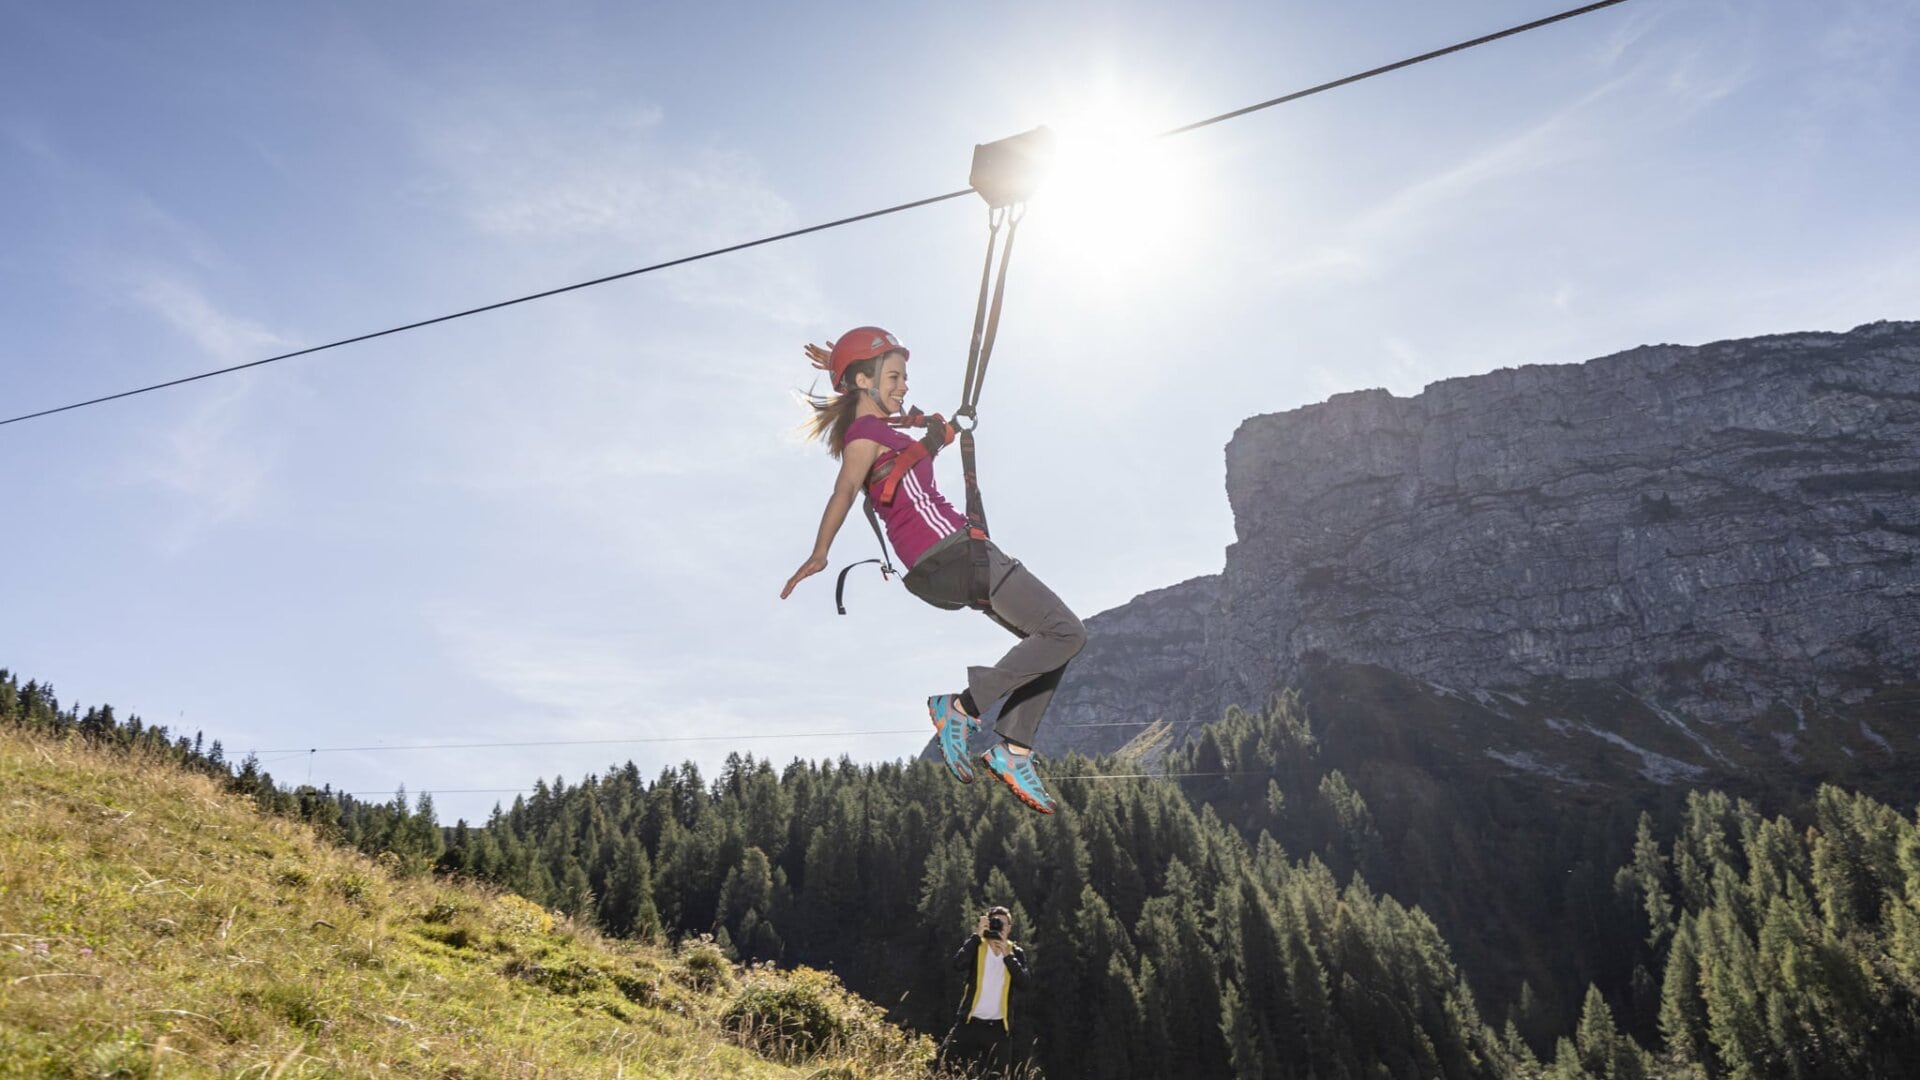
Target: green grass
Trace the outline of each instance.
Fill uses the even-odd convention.
[[[394,866],[327,844],[297,823],[265,817],[209,779],[162,766],[0,730],[0,1077],[873,1077],[926,1076],[933,1045],[882,1022],[879,1009],[852,996],[822,972],[735,968],[705,941],[672,949],[602,939],[518,897],[439,880],[396,876]],[[781,1008],[805,1018],[802,1031]]]

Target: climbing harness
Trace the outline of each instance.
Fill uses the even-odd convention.
[[[902,449],[889,449],[877,458],[863,489],[862,509],[880,547],[881,557],[862,560],[843,568],[837,578],[835,590],[836,610],[845,615],[844,594],[846,579],[853,568],[871,563],[880,563],[884,581],[900,572],[892,564],[889,547],[873,505],[890,506],[894,500],[900,483],[920,461],[930,458],[954,438],[955,427],[939,414],[924,415],[916,406],[903,416],[889,418],[888,423],[896,427],[926,427],[928,431],[926,435]]]
[[[927,435],[903,448],[887,450],[877,458],[863,491],[862,508],[881,551],[881,556],[852,563],[842,569],[836,581],[835,595],[836,609],[842,615],[846,614],[843,598],[847,575],[856,567],[879,562],[884,581],[901,572],[892,565],[889,546],[873,505],[890,506],[896,497],[899,484],[920,461],[928,459],[953,440],[958,429],[938,413],[927,415],[916,407],[903,416],[888,418],[889,426],[927,428]]]
[[[1039,181],[1052,146],[1051,130],[1041,127],[997,142],[975,145],[969,184],[988,204],[988,238],[960,403],[951,421],[913,409],[903,416],[887,419],[893,427],[928,427],[928,435],[905,448],[890,451],[877,460],[864,492],[863,508],[880,544],[882,557],[853,564],[841,570],[835,593],[837,611],[847,614],[842,600],[846,574],[855,566],[878,561],[884,579],[897,573],[872,503],[877,497],[882,505],[891,503],[895,487],[909,470],[958,437],[966,497],[966,526],[971,565],[969,607],[991,612],[987,542],[989,531],[978,482],[974,430],[978,424],[978,404],[1001,318],[1008,268],[1018,227],[1026,212],[1026,203]]]
[[[883,580],[888,580],[899,572],[892,564],[888,548],[876,514],[870,501],[863,498],[863,509],[870,525],[874,531],[882,552],[881,557],[861,560],[844,567],[837,577],[835,589],[836,609],[840,615],[848,614],[844,604],[844,591],[848,574],[857,567],[871,563],[880,563]]]

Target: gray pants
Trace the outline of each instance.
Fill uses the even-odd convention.
[[[1022,640],[992,666],[974,666],[968,668],[968,691],[982,709],[1005,697],[994,729],[1005,740],[1031,748],[1043,715],[1069,662],[1081,651],[1086,639],[1082,622],[1050,589],[1022,565],[987,540],[991,609],[987,614]],[[971,570],[969,546],[963,531],[941,541],[923,555],[903,581],[909,590],[922,599],[942,608],[955,609],[968,605]]]

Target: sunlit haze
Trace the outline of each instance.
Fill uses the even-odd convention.
[[[983,488],[996,538],[1086,616],[1220,566],[1233,534],[1222,452],[1241,420],[1373,386],[1412,395],[1432,381],[1526,363],[1571,363],[1629,348],[1913,318],[1920,285],[1918,25],[1911,0],[1640,0],[1169,139],[1151,134],[1559,11],[1540,2],[696,5],[451,3],[221,4],[10,4],[0,16],[0,413],[18,415],[677,258],[964,187],[973,146],[1048,124],[1062,136],[1059,168],[1023,223],[979,428]],[[101,705],[260,756],[277,779],[370,794],[434,790],[441,819],[479,818],[536,779],[695,760],[711,773],[729,752],[877,762],[917,753],[926,738],[925,700],[1011,640],[978,615],[934,611],[863,567],[849,580],[848,617],[833,613],[832,575],[874,547],[857,515],[834,544],[832,570],[776,598],[809,549],[835,474],[795,396],[816,382],[801,348],[863,323],[887,327],[911,348],[912,405],[949,412],[958,398],[986,234],[986,207],[972,196],[146,395],[0,427],[9,512],[1,538],[0,667],[52,684],[64,704]],[[544,743],[500,748],[378,749],[470,743]],[[937,472],[956,496],[959,465],[947,455]]]

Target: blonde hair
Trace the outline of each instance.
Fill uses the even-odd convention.
[[[837,460],[843,455],[846,433],[858,414],[858,398],[868,392],[859,389],[855,383],[856,376],[865,375],[877,386],[887,359],[896,355],[906,358],[903,350],[893,349],[881,355],[850,363],[842,374],[839,385],[844,388],[831,397],[810,392],[801,395],[814,412],[802,426],[809,439],[821,439],[826,443],[829,454]],[[828,348],[809,343],[804,350],[816,368],[830,372],[830,352]]]
[[[862,373],[877,378],[879,362],[885,358],[873,358],[853,363],[847,368],[843,382],[846,389],[832,396],[808,393],[802,396],[814,413],[803,423],[803,430],[809,439],[820,439],[825,441],[829,455],[838,460],[843,453],[846,433],[857,415],[859,397],[865,392],[854,386],[853,377]]]

